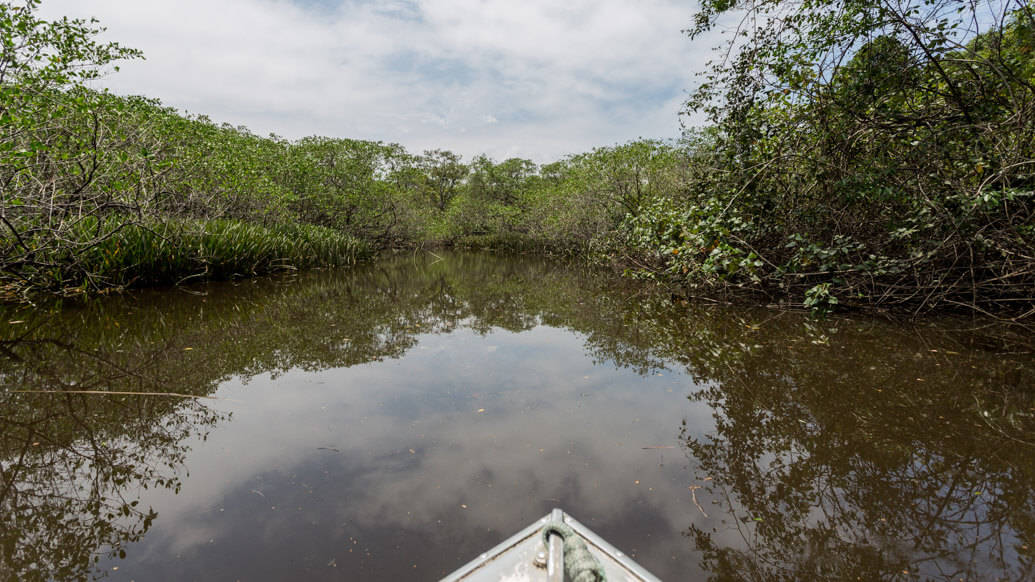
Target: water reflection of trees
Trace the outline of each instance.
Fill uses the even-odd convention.
[[[107,389],[157,390],[145,364],[130,367],[97,354],[80,354],[93,363],[76,370],[70,363],[71,344],[55,341],[5,341],[0,409],[0,578],[7,580],[72,580],[89,578],[93,564],[105,556],[124,555],[123,546],[140,538],[149,528],[156,514],[138,503],[140,488],[179,488],[178,467],[186,453],[185,438],[199,434],[218,419],[216,414],[193,400],[162,397],[98,396],[60,391]]]
[[[728,517],[713,528],[691,526],[687,532],[717,580],[889,579],[1030,579],[1035,573],[1035,442],[1032,438],[1033,376],[1030,359],[994,358],[961,344],[954,335],[897,332],[892,327],[842,321],[829,324],[840,328],[834,334],[813,323],[794,323],[804,333],[752,333],[750,321],[741,330],[715,334],[689,365],[712,384],[694,396],[715,408],[716,432],[701,439],[687,426],[682,433],[689,453],[699,462],[697,495],[713,499]]]
[[[149,291],[72,306],[0,311],[0,339],[0,545],[0,571],[21,579],[88,578],[92,560],[117,553],[148,530],[154,513],[136,503],[141,487],[178,487],[177,473],[191,437],[201,436],[220,418],[200,401],[180,397],[72,394],[67,391],[173,392],[205,398],[228,378],[356,365],[405,355],[424,333],[446,333],[463,327],[484,334],[495,328],[523,332],[541,323],[579,331],[594,359],[646,373],[664,366],[684,368],[707,389],[693,396],[716,409],[716,431],[704,440],[687,426],[682,439],[700,467],[698,498],[717,502],[730,517],[714,530],[691,526],[688,533],[717,579],[890,578],[921,572],[940,577],[988,572],[1029,575],[1035,517],[1031,390],[1035,376],[1030,356],[990,357],[1004,346],[982,344],[992,336],[904,328],[873,321],[815,321],[771,312],[691,308],[583,268],[563,268],[545,261],[466,254],[438,258],[407,255],[348,271],[329,271],[197,288],[197,294]]]

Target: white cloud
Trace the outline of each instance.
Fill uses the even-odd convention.
[[[399,142],[412,151],[433,148],[453,149],[469,157],[484,151],[497,158],[515,155],[546,161],[570,153],[639,137],[677,137],[678,113],[693,74],[709,56],[708,41],[692,43],[680,31],[690,24],[692,5],[674,0],[571,0],[562,3],[551,0],[434,0],[373,2],[352,0],[132,0],[52,0],[43,4],[43,16],[95,16],[109,29],[106,38],[143,50],[148,60],[124,64],[122,71],[104,80],[113,91],[159,97],[168,105],[267,133],[272,132],[291,138],[315,134]]]

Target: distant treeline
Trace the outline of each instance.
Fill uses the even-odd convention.
[[[115,62],[141,56],[132,49],[97,42],[97,23],[79,20],[43,21],[35,16],[39,0],[0,4],[0,292],[15,299],[40,291],[76,293],[205,277],[245,276],[280,269],[352,263],[381,249],[435,244],[502,248],[578,255],[614,264],[636,275],[658,279],[687,295],[742,296],[823,310],[839,305],[890,307],[918,312],[960,307],[1023,320],[1035,312],[1035,23],[1029,3],[917,3],[911,6],[814,1],[795,6],[773,0],[753,4],[748,13],[760,16],[707,78],[688,106],[711,113],[710,127],[689,131],[680,142],[644,140],[594,150],[543,165],[517,158],[500,161],[481,156],[466,162],[450,151],[408,152],[398,144],[320,137],[286,140],[184,114],[149,98],[115,96],[86,86]],[[707,31],[734,4],[705,0],[693,33]]]

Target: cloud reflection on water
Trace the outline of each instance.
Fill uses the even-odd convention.
[[[314,372],[291,371],[273,380],[266,376],[224,384],[217,395],[241,402],[221,404],[234,415],[234,421],[215,431],[190,459],[191,478],[181,494],[154,501],[162,518],[143,545],[152,547],[138,566],[124,565],[126,576],[184,566],[202,573],[224,559],[227,546],[277,549],[275,553],[256,552],[256,573],[267,572],[263,556],[280,561],[287,557],[282,540],[295,540],[300,561],[319,554],[306,576],[334,575],[325,564],[363,569],[367,579],[389,579],[400,560],[418,564],[416,579],[428,579],[445,573],[558,505],[565,508],[622,547],[658,563],[690,568],[693,558],[679,532],[696,512],[687,491],[687,458],[675,447],[683,418],[704,432],[711,427],[710,408],[687,402],[694,383],[684,375],[666,371],[651,377],[594,364],[584,352],[584,337],[558,328],[540,327],[519,334],[498,329],[484,336],[468,330],[420,337],[420,344],[399,360]],[[379,557],[364,567],[348,541],[357,540]],[[173,567],[153,550],[160,545],[185,558]],[[620,523],[631,514],[642,514],[643,533]],[[396,543],[409,535],[426,540],[418,547]],[[372,548],[366,545],[372,537],[384,540]],[[655,539],[634,539],[648,531]]]

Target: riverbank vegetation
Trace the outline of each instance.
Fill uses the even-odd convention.
[[[139,51],[97,41],[98,24],[79,20],[43,21],[35,16],[39,0],[0,4],[0,288],[6,296],[26,298],[37,291],[87,293],[128,286],[242,276],[282,269],[352,263],[382,249],[434,245],[488,247],[584,256],[666,283],[681,295],[755,300],[825,310],[844,306],[890,308],[918,314],[937,309],[966,309],[1022,321],[1035,315],[1035,19],[1030,2],[916,2],[907,5],[816,0],[797,5],[767,0],[744,7],[721,1],[703,0],[691,37],[706,32],[733,11],[743,18],[736,36],[687,106],[709,114],[709,126],[688,131],[680,142],[645,140],[599,148],[541,165],[519,158],[497,161],[482,155],[466,162],[450,151],[408,152],[397,144],[325,137],[287,140],[181,113],[151,98],[118,96],[88,87],[121,60],[141,57]]]

